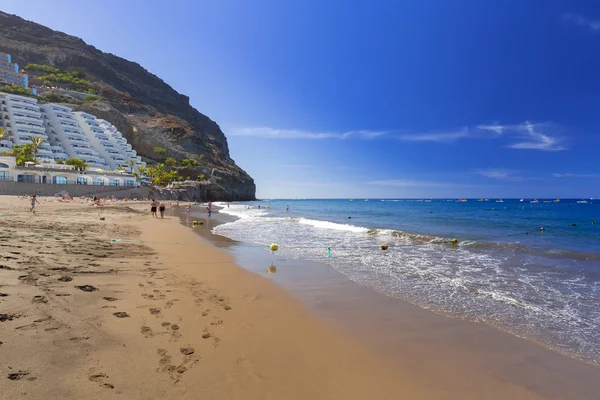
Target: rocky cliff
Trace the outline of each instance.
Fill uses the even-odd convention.
[[[65,70],[82,72],[101,96],[98,101],[76,101],[74,97],[64,96],[61,101],[72,105],[74,109],[86,111],[111,122],[121,131],[140,155],[151,160],[158,158],[153,149],[157,146],[166,148],[170,156],[180,159],[204,155],[203,162],[205,170],[209,170],[211,175],[218,177],[219,186],[232,192],[219,194],[214,196],[235,200],[253,200],[255,195],[254,180],[230,158],[227,140],[217,123],[190,106],[188,97],[177,92],[162,80],[138,64],[99,50],[80,39],[0,11],[0,51],[12,54],[14,60],[23,66],[29,63],[47,65]]]

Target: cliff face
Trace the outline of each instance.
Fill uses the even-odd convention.
[[[192,158],[201,154],[205,155],[203,165],[220,177],[220,186],[233,190],[229,197],[236,200],[253,200],[255,195],[254,180],[230,158],[227,140],[217,123],[190,106],[188,97],[179,93],[158,77],[149,72],[138,64],[99,50],[80,39],[0,11],[0,51],[12,54],[14,60],[22,66],[31,63],[48,65],[62,69],[83,72],[101,96],[103,100],[76,104],[73,109],[87,111],[111,122],[122,132],[141,156],[156,158],[152,151],[155,146],[166,148],[174,158]]]

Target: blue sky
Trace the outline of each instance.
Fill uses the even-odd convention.
[[[79,37],[102,50],[136,61],[191,98],[192,105],[219,123],[229,140],[232,158],[255,178],[260,198],[359,197],[600,197],[600,78],[600,4],[596,1],[520,0],[488,1],[474,0],[318,1],[314,0],[194,1],[107,0],[81,5],[81,1],[28,2],[20,0],[3,0],[1,9]]]

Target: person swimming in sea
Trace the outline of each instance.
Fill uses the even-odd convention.
[[[286,212],[290,211],[289,210],[289,205],[286,205]]]

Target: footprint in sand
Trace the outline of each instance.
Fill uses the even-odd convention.
[[[81,286],[76,286],[74,287],[82,291],[87,292],[91,292],[99,290],[95,287],[90,285],[83,285]]]
[[[89,376],[89,380],[97,383],[101,385],[99,386],[109,389],[114,389],[114,385],[113,385],[109,383],[105,383],[105,379],[109,378],[108,377],[108,376],[102,373],[97,373]]]
[[[16,381],[21,380],[26,377],[30,375],[30,372],[21,370],[17,371],[19,372],[9,373],[6,377],[10,380]],[[34,377],[30,377],[25,380],[32,381],[38,379]]]
[[[37,295],[39,296],[34,296],[32,300],[33,303],[40,303],[47,304],[48,302],[48,301],[45,296]]]
[[[161,312],[161,309],[159,308],[150,308],[149,310],[150,314],[159,316]]]
[[[128,318],[130,317],[128,313],[124,312],[116,312],[112,314],[118,318]]]
[[[141,333],[146,337],[148,337],[152,336],[152,329],[150,327],[146,326],[143,326],[139,329],[141,329]]]
[[[172,357],[167,354],[167,350],[165,349],[161,348],[157,349],[157,354],[161,357],[159,361],[159,367],[158,372],[162,371],[166,371],[168,367],[171,363],[171,359]]]
[[[113,297],[103,297],[104,300],[112,302],[115,301],[119,300]]]
[[[208,316],[210,309],[206,309],[202,314],[202,316]]]
[[[193,347],[190,346],[186,347],[180,348],[180,352],[185,355],[192,355],[194,352],[195,351]]]

